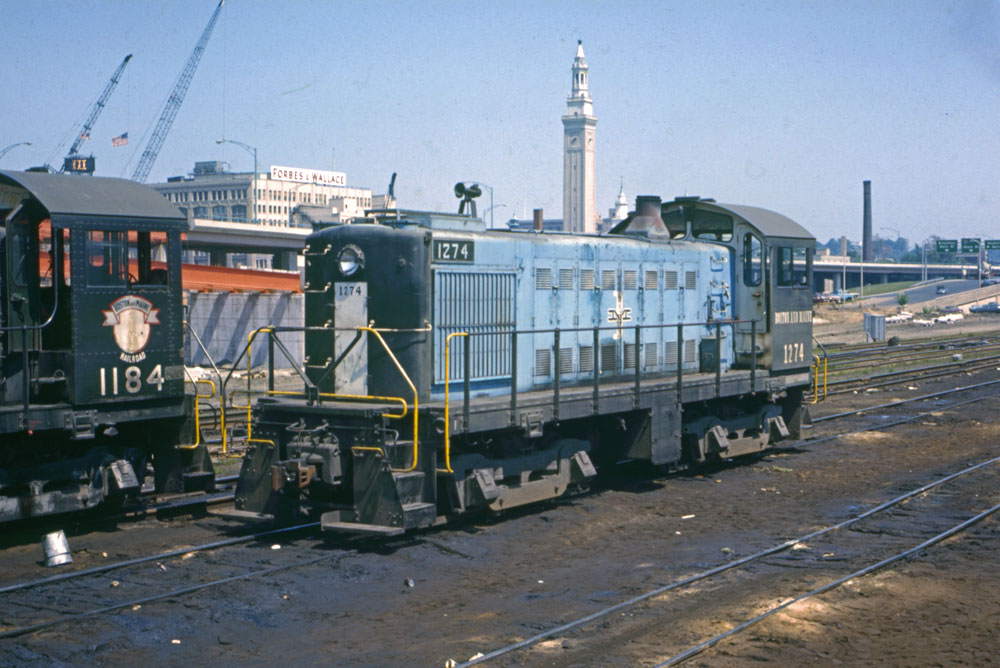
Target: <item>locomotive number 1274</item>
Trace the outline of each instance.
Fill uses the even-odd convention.
[[[793,342],[795,343],[783,344],[783,351],[784,363],[788,364],[790,363],[803,362],[805,359],[805,345],[801,342]]]
[[[143,371],[137,366],[129,366],[123,369],[116,366],[110,368],[100,367],[99,372],[100,396],[118,396],[122,390],[129,394],[138,394],[143,386]],[[162,391],[164,380],[161,364],[156,364],[145,379],[145,385],[150,386],[155,386],[157,392]]]

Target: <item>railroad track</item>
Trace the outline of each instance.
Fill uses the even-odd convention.
[[[923,554],[946,539],[960,535],[1000,511],[1000,506],[979,501],[982,490],[996,488],[1000,457],[994,457],[920,485],[839,523],[779,542],[769,547],[644,592],[507,645],[502,646],[455,665],[460,668],[484,664],[511,654],[522,665],[531,664],[534,657],[524,652],[554,638],[565,641],[558,660],[547,654],[545,666],[569,666],[590,663],[624,664],[634,662],[634,657],[617,656],[618,649],[634,642],[663,648],[642,662],[661,668],[682,663],[730,639],[795,604],[817,597],[849,582]],[[715,620],[722,629],[718,634],[690,642],[691,633],[680,629],[691,610]],[[763,610],[747,613],[759,605],[743,600],[725,600],[726,587],[738,581],[745,588],[747,577],[761,580],[755,599],[773,602]],[[785,577],[792,568],[797,574],[794,578]],[[977,504],[981,507],[971,510],[964,506]]]
[[[138,610],[144,605],[251,578],[260,577],[337,558],[346,551],[326,551],[318,557],[313,549],[318,538],[310,533],[318,529],[319,522],[305,524],[266,531],[128,560],[0,587],[2,605],[0,639],[17,637],[98,615],[125,609]],[[239,549],[264,541],[268,543],[283,539],[265,560],[257,552],[248,556]],[[306,546],[297,542],[295,538],[308,540]],[[211,553],[212,558],[197,558]]]

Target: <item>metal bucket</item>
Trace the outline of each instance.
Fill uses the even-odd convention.
[[[46,558],[46,566],[52,567],[72,563],[72,557],[66,536],[63,530],[47,534],[44,538],[43,543],[43,551]]]

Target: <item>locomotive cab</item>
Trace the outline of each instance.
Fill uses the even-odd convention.
[[[0,209],[4,233],[0,238],[0,433],[0,520],[87,508],[112,495],[134,494],[141,488],[148,456],[152,456],[158,489],[182,490],[186,471],[204,485],[214,477],[203,448],[181,453],[176,446],[189,440],[183,432],[187,413],[182,352],[181,234],[187,221],[154,190],[131,181],[33,172],[0,172]]]
[[[723,244],[730,248],[734,268],[732,291],[733,315],[737,321],[734,344],[737,367],[748,368],[753,364],[779,372],[801,371],[808,368],[812,360],[811,317],[812,262],[816,239],[800,225],[776,212],[751,206],[723,204],[696,197],[680,197],[663,205],[661,216],[675,239],[687,238]]]

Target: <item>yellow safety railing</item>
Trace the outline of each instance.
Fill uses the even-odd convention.
[[[192,444],[179,445],[178,449],[191,450],[197,449],[200,445],[200,421],[199,398],[210,399],[215,397],[216,389],[214,382],[207,379],[199,379],[186,381],[195,385],[194,404],[195,426],[195,442]],[[198,393],[197,388],[199,384],[207,384],[211,389],[211,393],[207,395],[202,395]]]
[[[450,342],[452,338],[457,336],[468,337],[469,332],[457,332],[447,335],[445,342],[445,404],[444,408],[445,416],[444,434],[445,456],[445,467],[441,472],[454,473],[450,463],[450,387],[451,382],[450,373]]]
[[[378,330],[371,327],[362,326],[357,329],[374,334],[393,363],[413,393],[413,446],[412,463],[408,468],[400,469],[399,472],[410,472],[416,470],[419,463],[418,455],[419,453],[418,442],[419,420],[419,413],[418,394],[417,390],[398,360],[386,343]]]
[[[812,373],[813,379],[813,398],[810,404],[816,404],[827,396],[827,358],[824,356],[821,361],[819,356],[813,355]],[[820,391],[820,380],[822,377],[822,395]]]
[[[252,437],[252,394],[265,394],[271,396],[293,396],[306,397],[305,393],[292,391],[267,390],[253,391],[249,379],[252,372],[252,340],[260,333],[273,333],[273,327],[262,327],[249,334],[246,352],[247,362],[248,385],[246,389],[234,389],[229,394],[229,400],[232,402],[236,394],[247,394],[247,405],[232,403],[234,409],[247,411],[247,442],[260,442]],[[418,435],[419,423],[417,390],[400,363],[377,330],[371,327],[361,326],[358,330],[374,334],[413,393],[413,459],[411,465],[404,469],[392,469],[398,472],[409,472],[415,470],[419,462]],[[331,393],[319,393],[315,396],[325,399],[369,400],[373,401],[398,402],[401,406],[400,413],[383,413],[382,417],[389,419],[402,419],[409,413],[408,404],[404,398],[372,395],[354,395]],[[383,448],[378,447],[356,446],[352,450],[370,450],[379,452],[384,458],[389,459]],[[223,452],[226,453],[226,437],[224,428],[223,433]],[[224,406],[226,402],[223,397],[222,419],[224,424]]]

